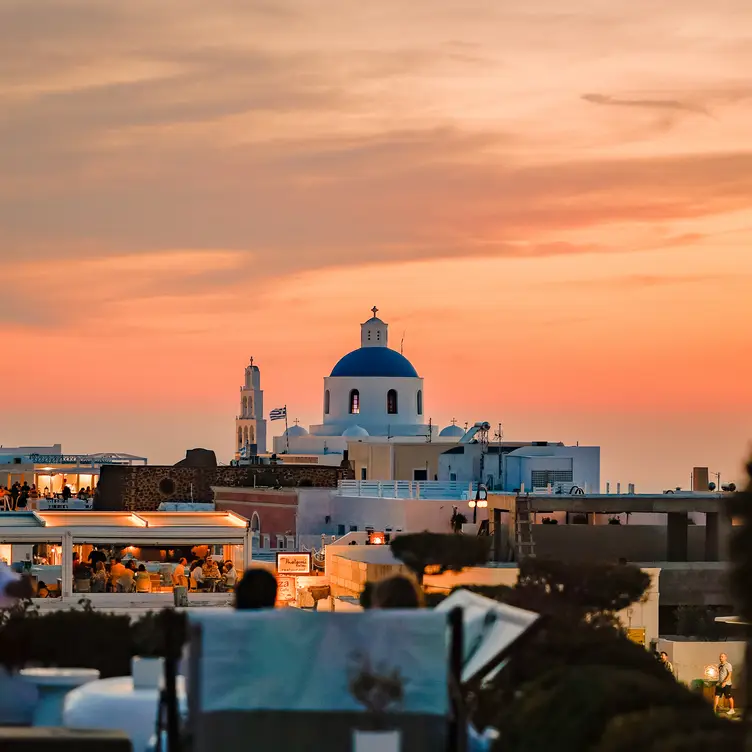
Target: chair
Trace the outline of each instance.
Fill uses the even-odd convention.
[[[375,720],[384,721],[388,738],[400,737],[401,749],[419,752],[445,751],[450,737],[449,665],[451,645],[448,614],[427,609],[367,611],[360,613],[314,613],[293,609],[190,613],[190,651],[188,677],[189,732],[193,739],[193,752],[212,752],[217,749],[241,749],[252,737],[254,752],[285,752],[315,747],[314,740],[325,740],[329,752],[352,752],[355,738],[380,745],[372,748],[388,752],[383,735],[376,738],[372,731]],[[391,688],[403,697],[377,716],[365,706],[377,696],[363,689],[375,681],[386,694]]]
[[[149,575],[151,586],[151,592],[160,592],[161,586],[161,577],[159,573],[149,573]]]

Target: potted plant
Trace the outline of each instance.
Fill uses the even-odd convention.
[[[348,684],[350,693],[357,702],[365,708],[370,728],[354,731],[353,744],[353,752],[400,752],[401,733],[398,729],[388,729],[389,714],[400,708],[404,700],[404,691],[405,681],[398,668],[389,668],[385,666],[374,667],[369,656],[362,654],[354,654],[351,658],[352,665]]]

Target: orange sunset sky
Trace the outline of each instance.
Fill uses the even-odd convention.
[[[692,465],[706,465],[726,481],[739,478],[752,436],[752,8],[751,0],[631,0],[528,0],[524,3],[465,0],[360,3],[349,0],[127,0],[0,0],[0,335],[2,339],[0,442],[9,445],[62,442],[65,451],[124,451],[172,464],[191,446],[212,447],[223,462],[232,457],[238,389],[250,355],[261,368],[267,410],[283,404],[306,425],[320,420],[322,379],[341,355],[359,345],[359,327],[374,303],[426,383],[426,415],[443,427],[449,420],[502,422],[508,440],[558,440],[602,445],[602,482],[635,482],[639,491],[688,485]]]

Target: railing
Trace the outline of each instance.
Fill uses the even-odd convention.
[[[375,481],[343,480],[338,482],[337,495],[373,498],[385,498],[447,500],[470,500],[474,497],[478,487],[478,483],[469,483],[449,481]]]

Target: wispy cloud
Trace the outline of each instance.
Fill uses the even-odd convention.
[[[596,93],[582,94],[582,99],[593,104],[616,107],[624,107],[648,109],[681,111],[709,116],[712,115],[705,106],[676,99],[648,98],[619,98]]]

